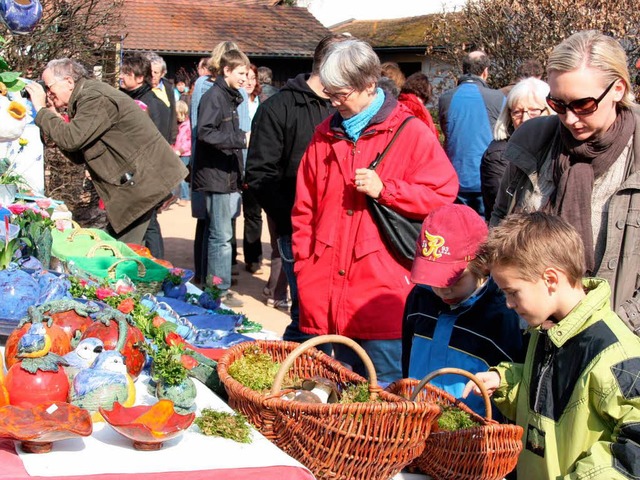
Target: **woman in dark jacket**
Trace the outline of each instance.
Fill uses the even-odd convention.
[[[367,168],[376,157],[390,142],[399,127],[411,114],[392,97],[376,86],[380,71],[379,59],[370,46],[361,40],[349,39],[331,45],[320,69],[320,78],[326,94],[337,111],[318,126],[298,169],[295,201],[292,214],[294,256],[300,304],[300,330],[308,335],[341,334],[358,341],[370,357],[382,383],[401,379],[401,353],[402,319],[405,299],[411,288],[408,269],[395,258],[386,244],[367,206],[368,197],[408,217],[421,220],[434,208],[454,201],[458,188],[456,173],[437,140],[424,123],[414,118],[410,119],[375,171]],[[338,360],[351,364],[357,373],[364,373],[363,365],[350,349],[334,344],[334,355]]]
[[[508,163],[502,156],[510,136],[517,128],[529,119],[541,116],[546,116],[554,113],[546,103],[545,99],[549,92],[549,86],[544,82],[532,77],[523,80],[516,84],[510,91],[504,106],[494,128],[494,139],[489,145],[483,156],[480,169],[481,173],[481,187],[485,209],[485,220],[490,220],[500,182]]]

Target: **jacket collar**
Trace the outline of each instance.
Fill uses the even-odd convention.
[[[607,281],[599,278],[585,278],[583,281],[583,286],[587,292],[587,296],[563,319],[557,324],[548,330],[547,334],[556,347],[560,347],[586,327],[590,319],[600,310],[610,310],[610,304],[611,288]]]
[[[229,86],[222,75],[219,75],[215,80],[214,84],[223,90],[228,97],[230,101],[234,102],[237,105],[241,105],[243,98],[239,90],[234,89]]]
[[[488,88],[488,84],[480,77],[476,75],[470,74],[465,74],[459,77],[458,78],[458,85],[460,85],[464,83],[473,83],[478,84],[486,88]]]

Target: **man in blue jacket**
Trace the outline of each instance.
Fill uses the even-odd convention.
[[[459,177],[460,187],[457,202],[470,206],[484,217],[484,206],[481,193],[480,166],[482,155],[493,138],[493,128],[505,102],[505,96],[498,90],[489,89],[487,82],[490,58],[483,51],[475,51],[466,55],[463,61],[463,74],[458,80],[458,86],[454,89],[446,92],[439,98],[439,119],[441,128],[445,136],[445,149]]]

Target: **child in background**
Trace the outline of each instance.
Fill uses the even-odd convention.
[[[510,216],[490,232],[488,240],[481,250],[496,282],[505,293],[508,306],[516,311],[529,325],[532,333],[524,364],[507,362],[477,374],[492,394],[496,405],[506,416],[524,428],[523,445],[517,468],[518,480],[570,478],[575,479],[605,479],[640,478],[640,341],[611,309],[609,284],[605,280],[594,278],[582,279],[585,270],[584,249],[580,235],[564,220],[559,217],[538,212]],[[479,394],[477,387],[470,383],[465,388],[465,396],[472,390]]]
[[[479,247],[486,239],[488,230],[485,221],[472,209],[464,205],[450,204],[434,210],[424,219],[411,274],[411,281],[416,284],[407,299],[403,319],[403,343],[402,358],[403,376],[420,379],[435,370],[446,367],[454,367],[474,372],[503,361],[522,361],[524,357],[523,337],[517,315],[506,307],[504,296],[492,279],[488,277],[484,264],[476,255]],[[431,383],[458,398],[462,395],[467,378],[457,375],[442,375],[434,379]],[[487,415],[482,399],[471,397],[468,406],[482,416]]]
[[[173,149],[185,165],[189,168],[190,164],[191,148],[191,129],[189,112],[189,108],[186,102],[179,100],[176,104],[176,113],[178,124],[178,131],[175,143]],[[178,206],[186,206],[190,200],[189,182],[185,179],[180,184],[174,194],[179,197]]]

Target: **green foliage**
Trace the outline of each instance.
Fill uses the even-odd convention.
[[[152,374],[155,379],[161,380],[168,385],[178,385],[184,381],[187,377],[187,370],[180,360],[185,351],[183,345],[174,345],[169,347],[165,346],[158,346],[157,350],[146,349],[148,354],[152,356],[153,360],[152,369]]]
[[[442,413],[438,419],[438,425],[441,430],[448,431],[454,431],[479,426],[479,424],[473,420],[470,414],[458,408],[450,406],[442,406]]]
[[[360,383],[356,384],[347,384],[343,390],[340,399],[338,403],[344,404],[359,403],[365,403],[370,401],[370,395],[368,385],[367,383]]]
[[[268,390],[272,387],[275,377],[279,369],[279,363],[274,361],[270,355],[266,353],[260,353],[257,349],[249,348],[245,350],[244,355],[229,366],[228,372],[230,376],[245,386],[255,391],[261,392]]]
[[[220,412],[206,408],[202,410],[201,415],[195,419],[195,423],[200,429],[204,435],[222,437],[241,443],[251,443],[251,429],[245,417],[241,415],[224,412]]]
[[[8,91],[12,92],[19,91],[26,85],[20,78],[21,72],[17,72],[11,71],[10,67],[3,55],[4,48],[7,42],[4,37],[0,34],[0,81],[6,86]]]

